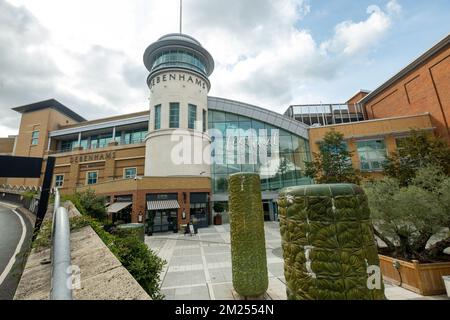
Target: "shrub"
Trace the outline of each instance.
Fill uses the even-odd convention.
[[[161,294],[159,284],[162,269],[166,262],[160,258],[134,235],[122,237],[111,234],[105,231],[101,223],[95,219],[86,215],[75,217],[70,218],[70,225],[71,231],[79,229],[89,225],[92,227],[105,244],[142,287],[154,300],[163,299],[164,295]],[[51,233],[52,221],[48,220],[43,223],[38,237],[33,243],[33,247],[37,250],[48,248],[51,244]]]
[[[94,190],[88,189],[87,191],[77,192],[72,195],[66,195],[62,196],[62,200],[65,201],[69,200],[77,207],[81,214],[89,216],[100,221],[104,221],[107,215],[105,205],[105,198],[102,196],[97,196]]]
[[[381,279],[377,279],[381,287],[372,289],[368,288],[368,266],[379,266],[379,260],[371,223],[367,199],[360,187],[350,184],[335,184],[333,185],[318,185],[286,188],[281,191],[279,199],[280,227],[285,265],[285,271],[288,299],[293,300],[357,300],[362,299],[373,300],[384,299],[383,286]]]
[[[22,193],[23,199],[30,201],[39,193],[31,191],[25,191],[27,192]]]
[[[407,186],[403,186],[402,177],[398,179],[387,177],[382,180],[369,183],[365,186],[368,195],[375,226],[375,234],[388,246],[384,251],[391,256],[409,260],[414,259],[425,262],[445,260],[446,256],[441,251],[450,245],[450,239],[449,235],[431,247],[426,246],[432,236],[442,232],[444,228],[450,227],[450,177],[444,174],[442,168],[431,165],[418,170]]]
[[[268,287],[268,276],[265,244],[264,223],[264,217],[261,197],[260,178],[258,174],[240,174],[235,174],[230,177],[229,189],[230,195],[229,199],[231,224],[230,223],[233,286],[238,293],[245,297],[259,296],[265,293]]]

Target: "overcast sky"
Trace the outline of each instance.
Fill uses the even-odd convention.
[[[450,32],[450,1],[446,0],[192,0],[184,0],[184,15],[183,32],[195,37],[210,51],[216,61],[216,69],[211,77],[212,87],[210,95],[251,103],[282,113],[292,104],[344,102],[360,89],[374,89]],[[92,119],[148,109],[147,71],[141,61],[145,48],[164,34],[178,32],[179,16],[177,0],[0,0],[0,137],[17,133],[20,115],[9,109],[13,107],[54,98],[88,119]]]

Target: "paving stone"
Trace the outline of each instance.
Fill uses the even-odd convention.
[[[191,248],[187,249],[175,249],[173,252],[173,256],[196,256],[201,255],[201,253],[200,248]]]
[[[197,271],[177,272],[167,272],[162,285],[163,288],[174,287],[189,285],[195,285],[202,284],[206,283],[205,275],[203,270]]]
[[[280,263],[272,263],[268,264],[268,269],[272,275],[273,275],[276,277],[283,276],[284,274],[284,263],[282,262]]]
[[[231,282],[232,280],[232,272],[231,267],[229,268],[225,268],[209,269],[209,273],[210,277],[212,283],[216,283]]]

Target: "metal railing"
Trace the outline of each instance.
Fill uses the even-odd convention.
[[[58,189],[55,187],[55,195],[52,230],[52,238],[51,261],[52,265],[51,278],[51,289],[50,300],[72,300],[72,274],[71,265],[70,242],[70,226],[68,212],[66,208],[60,206],[60,195]]]

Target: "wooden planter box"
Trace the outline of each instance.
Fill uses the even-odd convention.
[[[380,261],[380,267],[384,280],[388,281],[396,285],[400,285],[400,280],[402,280],[401,286],[406,289],[410,290],[424,296],[445,294],[446,291],[444,282],[441,276],[450,275],[450,262],[438,263],[420,263],[415,260],[411,262],[402,261],[388,256],[379,255]],[[397,270],[393,265],[394,261],[396,261],[400,264],[400,268]]]
[[[221,214],[218,214],[214,216],[214,225],[222,225],[222,218]]]

